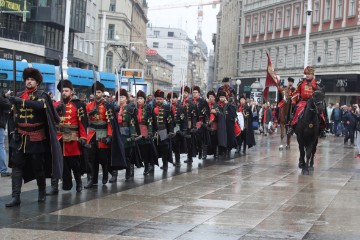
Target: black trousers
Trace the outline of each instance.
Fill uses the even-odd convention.
[[[99,164],[101,164],[103,172],[103,174],[108,174],[109,166],[110,152],[110,148],[99,148],[97,147],[97,143],[92,143],[92,146],[90,150],[89,157],[89,161],[91,165],[91,175],[95,184],[98,180],[99,168]]]
[[[178,134],[177,134],[172,141],[173,141],[172,144],[172,151],[174,152],[175,158],[176,161],[180,161],[181,140],[182,140],[180,135]]]
[[[161,156],[163,164],[163,166],[167,167],[168,165],[168,159],[169,150],[168,148],[170,147],[166,144],[162,144],[157,146],[158,153],[158,157],[160,157]]]
[[[19,173],[26,181],[27,177],[25,176],[34,176],[37,182],[37,184],[39,188],[39,190],[45,190],[46,185],[45,176],[45,166],[44,153],[24,153],[20,151],[16,151],[15,153],[14,151],[14,156],[12,157],[13,171]]]
[[[62,185],[63,190],[71,190],[73,186],[72,180],[72,176],[71,172],[73,172],[74,177],[79,176],[81,175],[80,160],[80,156],[64,156],[63,161],[64,161],[63,168],[63,187]]]
[[[346,125],[345,126],[345,134],[344,143],[347,143],[350,138],[350,143],[353,144],[354,144],[354,136],[355,132],[353,127]]]
[[[151,148],[150,144],[142,144],[140,145],[139,146],[140,152],[142,159],[144,163],[145,164],[146,164],[150,163],[151,153]]]
[[[242,132],[241,130],[241,134],[237,137],[237,142],[239,147],[239,151],[241,148],[243,144],[243,150],[245,153],[246,149],[246,143],[247,145],[246,138],[246,130],[245,128]]]

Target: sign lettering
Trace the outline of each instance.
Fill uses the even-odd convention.
[[[151,49],[149,48],[147,49],[146,50],[146,55],[157,55],[157,51],[155,49]]]
[[[21,9],[21,5],[18,3],[13,2],[5,0],[0,0],[0,7],[2,7],[6,9],[6,10],[17,11],[22,11]]]
[[[345,79],[338,79],[336,85],[336,87],[347,87],[348,85],[347,81],[349,80]]]
[[[251,92],[250,94],[250,98],[253,102],[262,103],[262,92]]]

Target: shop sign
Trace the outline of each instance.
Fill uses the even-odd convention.
[[[338,79],[336,85],[336,87],[347,87],[348,85],[348,80],[346,79]]]
[[[21,9],[21,5],[18,3],[11,1],[4,0],[0,0],[0,6],[2,9],[3,10],[18,11],[22,11]]]

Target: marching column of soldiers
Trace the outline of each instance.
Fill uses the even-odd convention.
[[[84,188],[90,189],[98,184],[100,164],[102,171],[102,184],[117,182],[118,170],[125,170],[125,181],[134,179],[134,168],[144,168],[143,175],[148,175],[155,171],[155,164],[166,172],[170,164],[176,167],[181,167],[180,155],[186,153],[187,157],[184,163],[191,166],[194,156],[205,161],[210,154],[216,159],[229,157],[230,151],[235,148],[245,154],[246,149],[255,145],[254,133],[252,129],[252,121],[251,106],[247,105],[243,96],[236,102],[236,93],[228,84],[228,77],[223,80],[224,86],[220,87],[217,93],[210,91],[206,94],[206,98],[202,97],[198,86],[182,86],[180,97],[174,91],[166,94],[161,89],[154,92],[155,101],[151,104],[146,102],[146,95],[140,89],[137,93],[135,102],[130,102],[128,93],[124,88],[116,91],[116,101],[110,102],[104,98],[105,87],[101,82],[95,82],[91,88],[95,99],[87,104],[73,98],[73,86],[70,80],[61,80],[57,87],[61,94],[61,101],[53,103],[49,95],[39,89],[43,77],[37,69],[27,67],[22,74],[26,89],[15,96],[7,96],[13,105],[12,117],[9,125],[11,154],[9,164],[13,168],[12,179],[12,199],[5,207],[19,206],[22,183],[36,179],[39,191],[38,202],[44,202],[47,195],[56,195],[59,191],[59,180],[62,180],[62,189],[66,191],[73,189],[72,174],[75,180],[76,192],[81,192],[83,188],[81,176],[87,173],[87,182]],[[47,194],[45,178],[51,178],[51,190]]]

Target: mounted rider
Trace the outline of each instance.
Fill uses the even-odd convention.
[[[308,66],[304,69],[304,73],[306,76],[306,78],[302,80],[298,83],[297,87],[293,94],[292,99],[292,104],[297,106],[292,110],[295,112],[291,121],[289,130],[289,134],[293,134],[296,125],[298,121],[299,117],[302,113],[307,103],[307,99],[308,101],[312,96],[315,91],[319,89],[319,86],[314,77],[315,71],[312,67]],[[324,130],[326,127],[324,115],[325,114],[321,113],[321,125],[320,123],[321,131],[320,136],[324,138],[325,134]]]

